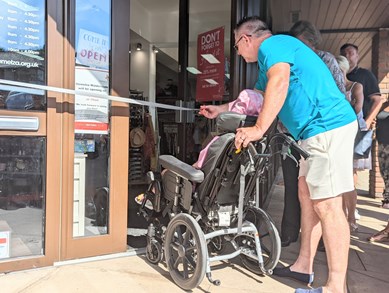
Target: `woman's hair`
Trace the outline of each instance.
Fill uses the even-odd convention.
[[[301,20],[302,21],[297,21],[291,28],[289,32],[292,36],[297,37],[301,36],[313,47],[317,47],[320,43],[322,40],[320,32],[313,24],[307,21]]]
[[[336,57],[336,59],[338,63],[341,70],[345,73],[347,73],[349,71],[350,67],[349,63],[347,58],[341,55],[340,55]]]

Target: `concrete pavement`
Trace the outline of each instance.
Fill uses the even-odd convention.
[[[11,273],[0,275],[0,292],[4,293],[25,292],[29,293],[100,292],[184,292],[173,283],[167,270],[163,264],[156,266],[149,264],[143,255],[127,256],[123,254],[117,254],[108,259],[100,260],[95,258],[72,264],[64,263],[51,267]],[[367,243],[366,238],[371,234],[382,229],[386,225],[389,215],[389,210],[380,208],[380,200],[358,196],[358,209],[361,215],[359,222],[359,233],[352,237],[349,261],[348,278],[348,289],[350,293],[359,293],[366,292],[383,293],[389,291],[389,243],[379,244]],[[218,286],[211,285],[205,278],[198,288],[191,292],[278,292],[293,292],[296,288],[305,286],[297,282],[272,276],[259,276],[251,273],[239,264],[239,258],[228,261],[219,262],[212,265],[214,279],[220,279],[222,285]],[[268,210],[279,227],[283,205],[283,189],[282,178],[278,178],[272,190],[272,199]],[[327,266],[324,252],[318,252],[315,261],[314,269],[315,273],[314,287],[323,285],[327,276]],[[296,259],[300,243],[295,243],[282,250],[281,263],[290,264]]]

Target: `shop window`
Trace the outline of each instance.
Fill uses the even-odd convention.
[[[19,0],[17,1],[2,1],[0,12],[0,79],[27,83],[31,84],[42,85],[46,85],[46,74],[45,17],[45,0]],[[22,111],[29,110],[41,111],[46,109],[46,97],[44,91],[42,90],[24,88],[19,86],[0,84],[0,109],[5,109]]]
[[[76,53],[75,64],[75,89],[87,94],[75,96],[74,176],[73,221],[73,236],[78,237],[108,234],[109,204],[109,155],[110,127],[109,123],[110,103],[107,99],[96,98],[92,94],[109,94],[109,79],[110,75],[109,56],[111,45],[111,33],[110,0],[89,1],[83,0],[76,0],[76,30],[75,49]]]
[[[42,137],[18,137],[2,136],[0,139],[0,259],[44,254],[44,237],[45,183],[45,168],[46,170],[45,153],[46,139]]]

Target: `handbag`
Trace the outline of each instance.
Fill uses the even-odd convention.
[[[369,156],[372,145],[373,135],[373,130],[369,129],[370,130],[358,130],[355,141],[354,146],[354,159],[357,159],[368,158]]]

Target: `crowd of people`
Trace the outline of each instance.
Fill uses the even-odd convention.
[[[236,52],[247,62],[258,62],[258,76],[254,89],[263,95],[263,104],[255,126],[236,129],[235,148],[246,147],[249,142],[260,139],[277,116],[280,121],[282,130],[300,142],[301,146],[309,152],[310,156],[307,160],[301,159],[298,168],[287,159],[282,163],[285,183],[285,205],[281,229],[282,246],[286,246],[297,240],[300,233],[300,251],[297,259],[291,266],[274,269],[274,275],[292,278],[307,284],[312,283],[314,278],[313,263],[320,238],[324,241],[329,271],[327,282],[324,287],[312,289],[295,289],[297,293],[346,292],[346,277],[350,239],[350,233],[357,232],[356,212],[357,194],[355,189],[357,170],[371,169],[371,152],[362,158],[354,156],[354,146],[357,132],[377,127],[377,134],[380,168],[385,184],[383,207],[389,207],[389,153],[388,134],[389,108],[386,102],[384,107],[377,80],[371,72],[358,66],[358,47],[353,44],[345,44],[340,49],[340,55],[335,58],[332,54],[316,49],[320,42],[320,32],[308,21],[299,21],[291,29],[289,35],[273,35],[267,26],[258,16],[244,18],[238,23],[234,32]],[[211,118],[228,106],[202,106],[200,113]],[[369,237],[369,241],[389,241],[389,222],[385,229]]]
[[[389,208],[389,122],[389,102],[383,102],[376,77],[368,70],[358,66],[359,57],[357,45],[346,43],[340,49],[340,55],[336,57],[329,53],[318,49],[321,39],[320,33],[313,24],[306,21],[297,21],[287,34],[273,35],[265,23],[259,17],[254,16],[241,19],[234,31],[236,53],[243,57],[247,63],[258,63],[258,77],[253,90],[244,90],[235,101],[221,105],[202,105],[199,113],[210,119],[225,111],[235,111],[248,114],[259,114],[256,123],[253,127],[237,128],[235,139],[235,147],[239,149],[262,137],[276,118],[280,121],[279,129],[294,138],[311,156],[307,159],[301,159],[298,154],[293,154],[299,162],[298,167],[290,157],[281,161],[285,185],[284,209],[281,226],[282,247],[300,239],[300,248],[298,257],[291,266],[274,268],[274,275],[291,278],[310,285],[314,280],[313,261],[321,239],[325,248],[329,272],[325,286],[313,289],[296,289],[296,293],[319,293],[323,292],[346,293],[346,277],[350,240],[350,234],[358,231],[356,206],[357,202],[357,193],[355,188],[357,177],[357,171],[371,168],[371,149],[362,157],[354,155],[355,140],[358,132],[376,128],[376,132],[380,170],[385,183],[383,194],[382,208]],[[389,222],[383,230],[367,238],[372,242],[380,242],[389,241]]]

